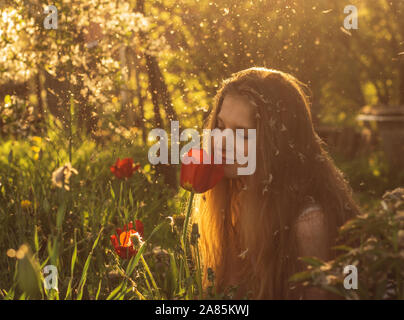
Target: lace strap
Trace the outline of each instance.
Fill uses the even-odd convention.
[[[302,221],[311,219],[314,216],[310,213],[312,213],[316,211],[321,210],[321,206],[318,204],[312,204],[308,206],[301,212],[301,213],[298,218],[298,221]]]

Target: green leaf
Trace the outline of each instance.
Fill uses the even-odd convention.
[[[113,199],[114,201],[115,199],[115,193],[113,189],[112,184],[110,186],[110,192]]]
[[[65,213],[66,207],[66,203],[64,202],[59,206],[57,214],[57,219],[56,224],[58,231],[61,228],[63,221]]]
[[[99,295],[101,290],[102,278],[99,282],[98,288],[95,298],[95,300],[98,300]]]
[[[96,239],[88,256],[85,263],[82,274],[79,284],[79,293],[77,299],[80,300],[82,299],[83,292],[84,286],[86,282],[88,269],[90,265],[92,255],[94,250],[98,243],[100,237],[103,230],[103,227],[102,227]]]
[[[123,286],[124,282],[124,281],[120,283],[119,286],[114,289],[109,295],[106,299],[107,300],[112,300],[121,290]]]
[[[37,252],[39,251],[39,247],[38,232],[38,226],[35,226],[34,231],[34,241],[35,251]]]
[[[300,257],[299,259],[308,264],[312,266],[317,267],[324,265],[324,262],[317,258],[313,257]]]
[[[352,250],[353,248],[349,246],[345,245],[338,245],[340,246],[335,246],[331,248],[333,249],[342,251],[346,251],[348,252]]]
[[[302,271],[304,272],[300,272],[293,275],[289,278],[289,281],[293,282],[297,282],[309,280],[313,277],[311,277],[311,272],[309,271]]]

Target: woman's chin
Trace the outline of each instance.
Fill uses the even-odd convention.
[[[237,170],[237,166],[233,164],[224,164],[224,177],[229,179],[233,179],[238,177]]]

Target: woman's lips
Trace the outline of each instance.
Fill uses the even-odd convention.
[[[226,164],[226,160],[230,160],[229,161],[233,158],[229,157],[227,159],[226,154],[226,152],[222,151],[221,154],[222,164]],[[215,149],[215,159],[217,159],[217,162],[220,158],[219,157],[219,151],[216,151]]]

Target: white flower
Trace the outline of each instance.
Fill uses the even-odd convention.
[[[78,171],[74,168],[72,167],[70,163],[66,163],[65,165],[56,169],[52,174],[52,184],[56,186],[56,187],[63,188],[63,186],[66,190],[70,190],[69,185],[69,180],[72,174],[73,173],[78,175]]]

